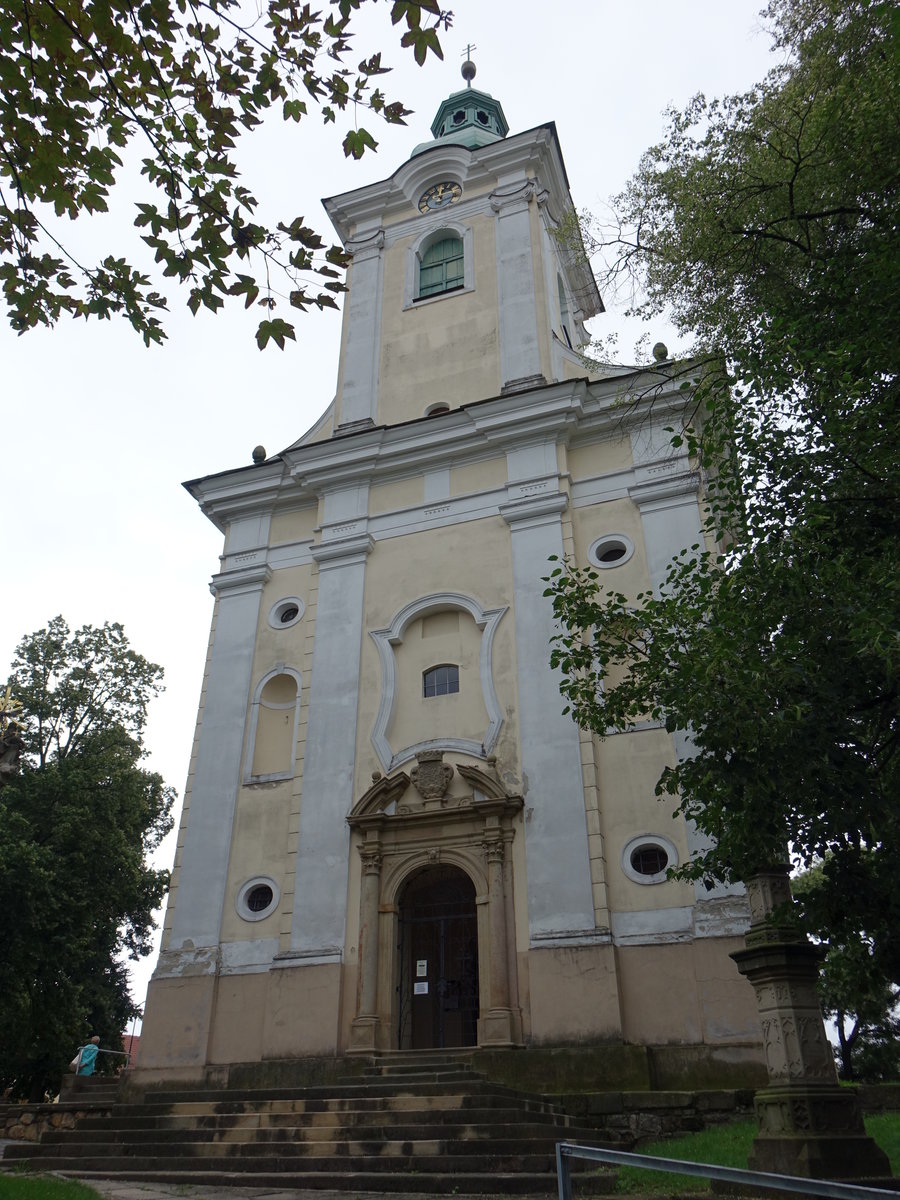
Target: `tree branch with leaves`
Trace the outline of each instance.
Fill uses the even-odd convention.
[[[239,139],[257,129],[272,111],[294,124],[318,108],[325,123],[361,106],[386,123],[402,123],[409,110],[385,96],[377,82],[387,71],[379,51],[364,55],[353,69],[354,19],[369,0],[333,0],[325,13],[289,0],[269,0],[261,7],[238,0],[163,0],[154,4],[121,0],[0,0],[0,283],[12,327],[20,333],[39,325],[52,325],[62,316],[107,318],[123,315],[148,344],[164,340],[161,313],[168,307],[158,281],[112,253],[90,265],[68,249],[61,222],[107,211],[132,141],[144,143],[141,173],[151,187],[151,199],[139,202],[135,222],[162,275],[185,287],[191,312],[220,310],[230,298],[265,309],[256,337],[260,347],[294,338],[294,325],[274,311],[283,298],[291,309],[336,307],[347,259],[340,246],[328,246],[300,217],[290,216],[269,226],[256,220],[257,198],[240,180],[236,154]],[[439,34],[452,20],[436,0],[394,0],[390,21],[403,29],[400,41],[421,66],[429,53],[442,57]],[[354,122],[342,138],[345,156],[359,158],[378,144],[370,131]]]

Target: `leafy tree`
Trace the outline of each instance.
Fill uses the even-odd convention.
[[[289,0],[269,0],[261,7],[233,0],[9,0],[0,4],[0,281],[13,328],[20,332],[66,315],[127,318],[148,345],[165,337],[159,317],[167,302],[152,277],[112,252],[95,265],[80,261],[67,246],[63,220],[107,211],[112,187],[121,174],[134,138],[144,147],[141,173],[152,187],[134,219],[163,274],[187,287],[189,308],[219,310],[230,296],[265,309],[256,337],[260,347],[294,337],[293,325],[273,312],[277,302],[271,276],[284,277],[291,307],[334,306],[346,260],[340,247],[327,247],[301,216],[290,216],[270,226],[257,220],[255,194],[240,182],[236,152],[240,135],[257,129],[271,110],[296,123],[317,107],[326,122],[336,122],[350,108],[355,118],[343,139],[344,154],[357,158],[377,144],[371,132],[355,122],[359,105],[391,123],[402,123],[407,111],[399,101],[389,101],[376,83],[385,72],[380,51],[365,55],[353,70],[344,63],[353,53],[353,20],[365,0],[334,0],[323,14]],[[442,58],[438,32],[451,22],[436,0],[393,0],[390,21],[405,28],[400,40],[422,65],[430,51]]]
[[[128,992],[122,952],[135,958],[149,953],[154,910],[165,895],[169,873],[151,868],[146,859],[170,829],[173,793],[158,775],[141,768],[141,737],[148,699],[158,690],[161,670],[131,650],[120,626],[85,627],[72,634],[61,617],[24,639],[18,648],[9,683],[21,702],[25,749],[21,770],[0,789],[0,909],[7,917],[0,927],[0,1085],[35,1099],[58,1087],[61,1074],[78,1045],[97,1032],[106,1048],[116,1048],[128,1018],[137,1012]]]
[[[594,249],[606,254],[608,282],[635,287],[635,310],[648,318],[667,310],[694,341],[691,361],[660,369],[660,377],[681,376],[686,412],[672,431],[673,448],[687,452],[706,483],[706,539],[675,559],[661,593],[630,596],[601,588],[597,573],[559,565],[549,587],[562,631],[552,657],[564,671],[563,691],[578,722],[602,735],[650,717],[671,730],[690,731],[690,748],[657,784],[714,841],[679,872],[686,878],[738,880],[791,852],[797,865],[824,864],[821,906],[845,943],[865,930],[877,968],[889,979],[900,980],[899,901],[893,880],[900,865],[900,814],[898,810],[900,556],[898,346],[893,327],[898,273],[897,206],[900,95],[892,5],[861,0],[777,0],[766,10],[786,61],[748,94],[710,103],[698,97],[685,113],[671,113],[667,140],[649,151],[617,204],[618,223],[607,233],[594,226]],[[653,414],[653,387],[640,401]]]
[[[827,907],[823,910],[821,902],[825,895],[823,866],[818,866],[805,873],[794,882],[794,894],[805,915],[807,926],[819,934],[827,949],[818,983],[823,1012],[835,1022],[839,1043],[836,1053],[841,1078],[851,1081],[881,1082],[900,1078],[900,992],[879,970],[873,957],[871,941],[865,934],[847,939],[834,934]]]

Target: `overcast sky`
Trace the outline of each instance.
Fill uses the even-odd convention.
[[[180,485],[181,481],[250,462],[258,442],[271,454],[289,444],[311,426],[332,399],[336,378],[340,314],[296,314],[297,343],[259,353],[252,337],[260,311],[193,318],[171,284],[166,344],[148,350],[126,324],[65,324],[17,337],[0,324],[3,431],[3,619],[0,623],[0,679],[20,637],[61,612],[72,626],[122,621],[135,649],[165,668],[166,693],[152,705],[146,740],[152,767],[180,792],[186,774],[212,609],[207,580],[217,568],[221,537]],[[405,129],[381,127],[364,112],[358,117],[379,139],[379,150],[356,163],[345,160],[339,146],[353,115],[324,129],[314,112],[300,125],[265,127],[244,150],[245,176],[271,218],[303,216],[331,241],[321,198],[389,176],[429,134],[430,123],[442,99],[464,85],[458,72],[467,42],[475,45],[476,85],[501,101],[512,134],[555,120],[576,207],[598,210],[626,183],[644,149],[662,137],[666,106],[682,106],[699,91],[709,96],[744,91],[774,64],[755,0],[559,0],[551,5],[520,0],[443,0],[454,12],[453,29],[442,37],[445,59],[420,69],[399,48],[384,0],[366,18],[351,63],[381,47],[395,71],[384,79],[383,90],[415,110]],[[141,184],[131,178],[114,193],[110,218],[76,231],[80,247],[92,241],[106,253],[129,254],[136,234],[129,225]],[[642,329],[626,325],[607,296],[608,312],[590,325],[597,337],[619,328],[623,360]],[[153,963],[149,959],[133,972],[134,998],[142,1004]],[[657,324],[648,333],[678,349],[672,330]],[[174,834],[161,853],[160,864],[172,865]]]

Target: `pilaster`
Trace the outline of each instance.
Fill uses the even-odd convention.
[[[352,257],[350,286],[346,302],[345,326],[347,331],[343,359],[343,380],[339,410],[340,427],[358,428],[373,424],[377,418],[379,361],[383,271],[385,238],[383,230],[378,230],[348,241],[345,247]]]
[[[341,961],[346,917],[346,882],[349,863],[349,837],[341,816],[352,808],[366,557],[375,543],[365,532],[332,539],[310,550],[319,567],[319,579],[300,817],[290,952],[287,958],[319,963]]]
[[[501,383],[505,387],[511,383],[533,379],[542,382],[529,205],[536,191],[533,181],[528,180],[495,190],[490,197],[490,204],[496,215],[496,253],[499,313]]]
[[[217,597],[215,634],[210,653],[209,674],[179,878],[169,951],[174,953],[185,946],[194,956],[201,947],[217,947],[224,903],[234,814],[238,789],[256,635],[262,589],[270,577],[270,568],[263,563],[222,573],[212,578],[211,589]]]
[[[594,919],[578,729],[570,717],[562,715],[559,672],[549,668],[550,641],[554,631],[553,613],[542,583],[551,555],[563,556],[561,516],[568,502],[565,494],[554,490],[542,479],[533,495],[522,481],[514,485],[517,498],[499,509],[510,528],[513,569],[519,717],[525,807],[526,855],[529,925],[532,944],[546,943],[558,936],[594,930]]]

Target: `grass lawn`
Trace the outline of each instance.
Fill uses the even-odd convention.
[[[696,1134],[655,1142],[641,1146],[638,1152],[663,1157],[746,1169],[748,1156],[756,1133],[756,1121],[752,1119],[709,1129]],[[642,1168],[624,1168],[619,1168],[618,1191],[628,1193],[695,1193],[708,1189],[708,1183],[696,1177],[653,1171]],[[890,1112],[865,1118],[867,1132],[888,1155],[894,1174],[900,1174],[900,1113]]]
[[[98,1193],[87,1186],[78,1182],[44,1177],[34,1177],[12,1174],[0,1174],[0,1200],[98,1200]]]

